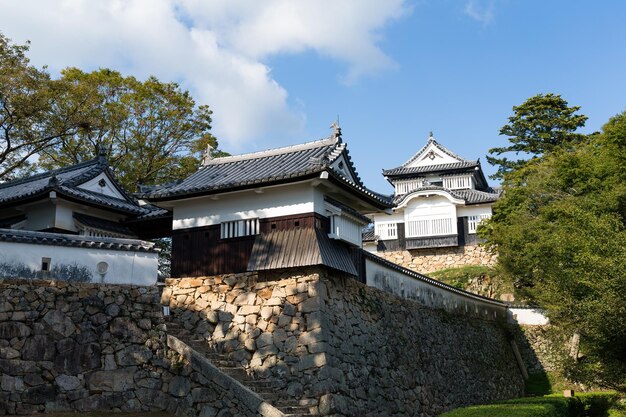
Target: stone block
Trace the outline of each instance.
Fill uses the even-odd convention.
[[[244,305],[239,308],[238,313],[239,314],[243,315],[256,314],[260,312],[261,310],[261,306],[257,305]]]
[[[0,387],[3,391],[14,392],[20,392],[24,391],[25,387],[24,382],[22,378],[10,376],[5,374],[3,374],[0,380]]]
[[[138,325],[130,317],[119,317],[114,319],[113,319],[109,327],[109,330],[112,335],[129,342],[136,343],[144,343],[148,338],[146,333],[138,327]]]
[[[22,392],[21,398],[23,403],[30,404],[44,404],[47,402],[54,401],[56,397],[56,389],[51,385],[46,384],[33,387],[29,388]]]
[[[126,366],[130,366],[139,365],[143,364],[147,362],[152,358],[153,354],[151,350],[145,346],[141,345],[131,345],[115,353],[116,362],[120,367]]]
[[[76,331],[76,327],[70,318],[65,315],[62,311],[58,310],[51,310],[42,318],[52,329],[54,331],[60,334],[65,337],[69,337],[71,335]]]
[[[28,326],[23,323],[14,321],[9,321],[5,322],[0,322],[0,339],[4,339],[23,338],[27,337],[31,334],[31,330]]]
[[[237,296],[234,301],[233,304],[237,306],[243,306],[247,305],[251,306],[255,304],[256,297],[256,293],[252,292],[246,292]]]
[[[78,388],[82,385],[79,377],[68,375],[63,374],[56,377],[55,380],[56,385],[63,391],[69,391],[74,390]]]
[[[22,357],[24,360],[43,361],[49,361],[53,359],[55,355],[55,345],[53,340],[47,336],[43,335],[34,335],[34,336],[27,338],[22,351]]]
[[[311,297],[313,298],[308,298],[308,299],[301,302],[298,306],[298,310],[302,313],[308,313],[316,311],[319,311],[320,307],[320,299],[317,297]]]
[[[9,375],[18,376],[24,375],[28,373],[34,373],[39,371],[38,367],[37,367],[35,362],[31,361],[25,361],[14,359],[9,360],[7,359],[0,359],[0,372],[5,373]]]
[[[85,345],[72,344],[68,349],[65,349],[57,354],[54,359],[54,368],[56,372],[71,375],[76,375],[79,373],[90,370],[99,369],[101,366],[101,361],[100,357],[101,351],[100,345],[95,343],[90,343]],[[63,346],[67,347],[67,343]]]
[[[154,409],[165,410],[168,406],[171,401],[171,397],[167,394],[159,390],[155,389],[149,389],[139,388],[135,390],[136,397],[142,404],[144,406],[150,409]]]
[[[307,355],[301,357],[297,367],[301,371],[306,370],[312,368],[318,368],[323,366],[327,363],[326,359],[326,355],[323,353],[319,353],[315,354],[311,354]]]
[[[256,344],[257,348],[261,348],[273,344],[273,334],[271,333],[262,333],[256,340]]]
[[[134,375],[136,371],[136,368],[130,367],[129,368],[107,371],[99,371],[89,374],[87,378],[87,386],[92,391],[123,392],[134,388]]]
[[[188,377],[182,376],[175,376],[169,383],[169,387],[168,392],[172,395],[178,397],[185,397],[190,392],[191,388],[191,383]]]

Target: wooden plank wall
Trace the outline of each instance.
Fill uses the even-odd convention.
[[[246,271],[256,236],[250,236],[226,239],[220,239],[220,225],[178,230],[174,230],[172,234],[172,262],[171,271],[172,277],[206,276],[229,273],[237,273]],[[310,213],[299,215],[269,218],[260,220],[260,233],[265,234],[275,230],[288,230],[302,228],[318,228],[328,232],[329,228],[329,222],[327,218],[318,214]]]

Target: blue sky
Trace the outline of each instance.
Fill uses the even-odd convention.
[[[53,74],[70,65],[89,70],[107,66],[142,78],[152,73],[163,80],[176,80],[199,101],[214,108],[214,131],[225,150],[239,153],[313,140],[330,134],[328,127],[338,115],[350,152],[366,185],[380,192],[392,191],[379,172],[401,164],[423,145],[432,129],[437,140],[468,159],[484,158],[488,148],[505,144],[498,131],[512,113],[511,107],[538,93],[559,93],[572,105],[579,105],[589,118],[585,132],[597,131],[612,116],[626,109],[626,2],[475,0],[410,1],[396,0],[317,0],[226,0],[90,0],[52,2],[45,0],[0,0],[0,31],[17,42],[32,41],[30,58],[36,65],[48,65]],[[486,162],[482,165],[488,174],[495,171]]]

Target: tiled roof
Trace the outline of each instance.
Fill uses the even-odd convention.
[[[464,201],[466,205],[494,202],[501,196],[497,193],[490,193],[472,189],[458,190],[452,190],[437,186],[424,186],[426,187],[421,187],[411,190],[407,193],[395,196],[393,201],[396,206],[402,203],[412,193],[423,191],[441,191],[445,192],[454,198],[459,199]]]
[[[253,153],[217,158],[211,160],[196,172],[180,182],[168,184],[158,188],[146,189],[141,197],[156,201],[195,195],[209,194],[276,183],[289,182],[313,177],[325,171],[329,172],[329,178],[374,201],[380,205],[389,207],[390,203],[388,199],[367,189],[362,183],[355,170],[348,153],[346,146],[339,137],[335,136],[323,140]],[[356,183],[346,178],[339,172],[334,170],[330,165],[342,154],[348,163],[350,172],[354,174]]]
[[[0,229],[0,241],[21,243],[40,244],[51,246],[59,246],[80,247],[96,249],[104,249],[128,251],[151,252],[158,252],[152,243],[139,240],[130,239],[95,237],[43,232],[7,229]]]
[[[73,217],[77,221],[84,226],[96,229],[108,231],[113,233],[118,234],[129,236],[133,236],[136,234],[127,227],[119,223],[95,217],[80,213],[74,213]]]
[[[253,271],[322,265],[357,276],[358,273],[347,248],[343,245],[329,238],[327,234],[318,229],[304,228],[300,229],[280,230],[257,236],[253,246],[247,269]]]
[[[49,191],[55,184],[62,183],[72,186],[87,181],[101,173],[105,168],[100,159],[98,158],[61,169],[47,172],[28,177],[21,179],[0,184],[0,202],[7,202],[16,200],[20,200]]]
[[[110,171],[106,159],[102,155],[91,160],[64,168],[43,173],[21,179],[0,184],[0,205],[5,205],[45,195],[52,191],[60,195],[134,215],[139,216],[156,215],[155,211],[162,215],[163,210],[151,205],[142,206],[119,185]],[[78,186],[102,173],[106,173],[117,189],[126,199],[122,199],[87,190]]]
[[[383,170],[383,175],[388,176],[395,176],[417,174],[451,171],[466,169],[470,169],[481,166],[480,165],[479,161],[464,161],[452,163],[417,167],[405,167],[403,166],[387,170]]]
[[[367,230],[362,233],[362,241],[365,242],[369,242],[377,240],[379,238],[375,235],[375,231],[373,228]]]
[[[484,203],[493,202],[497,201],[500,196],[500,193],[491,193],[470,189],[468,190],[454,190],[455,194],[459,195],[463,199],[464,199],[467,205]]]

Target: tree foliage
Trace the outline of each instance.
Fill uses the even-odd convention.
[[[607,386],[622,390],[626,390],[626,304],[623,299],[626,292],[626,112],[611,119],[598,134],[590,135],[586,141],[571,142],[566,148],[553,147],[540,158],[535,158],[515,171],[515,176],[524,180],[504,184],[504,196],[494,205],[494,215],[481,232],[493,249],[497,250],[500,272],[514,280],[530,300],[545,308],[552,323],[568,334],[581,334],[580,351],[583,356],[571,361],[568,368],[571,376],[583,382]]]
[[[40,163],[43,168],[50,169],[65,166],[91,158],[101,146],[105,148],[111,165],[115,170],[120,181],[128,190],[135,190],[138,184],[157,184],[187,176],[198,168],[204,151],[210,146],[215,157],[221,154],[217,149],[217,140],[211,133],[211,110],[205,105],[198,106],[187,91],[182,91],[177,83],[164,83],[152,76],[142,82],[131,76],[125,77],[118,72],[104,69],[86,73],[76,68],[68,68],[62,72],[62,80],[73,86],[72,93],[65,96],[62,106],[70,108],[78,106],[80,110],[80,125],[73,135],[66,136],[42,153]]]
[[[75,133],[75,123],[76,107],[59,106],[59,102],[67,94],[71,86],[61,80],[52,80],[45,68],[39,69],[31,65],[27,57],[28,45],[15,45],[0,32],[0,181],[8,180],[30,172],[35,168],[32,161],[37,154],[58,143],[64,138]]]
[[[207,146],[211,147],[213,156],[226,155],[219,150],[216,138],[211,135],[211,111],[207,105],[197,105],[191,95],[175,83],[167,83],[150,76],[145,82],[106,68],[87,73],[75,68],[66,68],[59,79],[53,79],[45,68],[39,69],[30,64],[27,56],[28,45],[15,45],[0,33],[0,181],[6,181],[41,168],[50,170],[93,158],[101,146],[105,149],[111,165],[122,184],[130,191],[134,191],[138,184],[156,184],[187,176],[198,168]]]
[[[501,128],[499,134],[508,137],[509,145],[490,149],[486,160],[491,164],[498,166],[498,171],[491,177],[495,179],[503,179],[507,173],[514,171],[522,167],[528,161],[524,159],[511,160],[506,157],[499,157],[500,155],[513,152],[517,156],[521,155],[535,157],[550,153],[556,149],[560,149],[577,143],[584,139],[584,135],[574,133],[578,128],[584,126],[587,116],[574,114],[581,108],[579,106],[569,107],[567,102],[560,95],[548,94],[538,94],[520,105],[513,107],[514,114],[508,119],[509,123]]]

